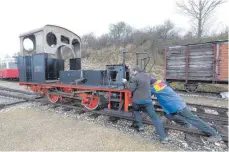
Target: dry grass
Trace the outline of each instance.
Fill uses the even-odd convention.
[[[87,57],[82,59],[82,68],[85,69],[93,69],[97,70],[101,69],[105,69],[105,65],[120,64],[122,64],[123,60],[122,52],[123,50],[122,48],[118,48],[112,47],[114,48],[109,48],[101,50],[93,51],[91,51],[90,56]],[[158,56],[154,56],[155,60],[155,64],[154,64],[152,69],[151,74],[155,75],[156,77],[161,79],[162,77],[163,71],[163,67],[161,66],[162,60],[162,59],[159,54]],[[127,53],[126,56],[126,65],[131,69],[135,66],[136,62],[136,58],[135,54],[132,54],[135,52],[140,52],[140,48],[136,49],[130,49],[125,51],[132,52],[134,52],[132,53]],[[150,62],[148,66],[147,67],[147,72],[153,63],[154,62]]]

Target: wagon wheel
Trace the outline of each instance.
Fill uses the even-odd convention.
[[[185,89],[187,92],[191,92],[192,93],[197,91],[198,89],[198,84],[184,84]]]

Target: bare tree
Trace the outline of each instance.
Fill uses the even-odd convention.
[[[105,34],[101,35],[97,40],[98,40],[98,46],[100,49],[106,47],[110,46],[111,44],[111,40],[109,36],[109,34]]]
[[[178,2],[176,3],[180,13],[187,15],[192,17],[193,21],[194,24],[197,29],[197,34],[198,38],[201,38],[203,34],[204,30],[206,30],[206,23],[209,18],[216,8],[216,7],[225,2],[224,0],[188,0],[187,4],[183,2],[178,3]]]
[[[156,26],[156,30],[155,28],[156,31],[155,31],[158,38],[159,39],[163,40],[164,41],[170,39],[171,39],[176,36],[178,32],[176,31],[175,30],[175,25],[169,20],[167,20],[161,25]]]
[[[88,33],[90,34],[86,34],[82,36],[82,40],[83,48],[87,48],[90,47],[94,49],[97,47],[97,40],[95,35],[93,34],[95,33]]]
[[[119,22],[116,24],[111,24],[109,28],[109,32],[110,30],[109,35],[111,39],[112,39],[114,43],[119,45],[120,44],[126,43],[123,41],[125,41],[130,38],[131,35],[133,31],[133,28],[129,25],[124,22]]]

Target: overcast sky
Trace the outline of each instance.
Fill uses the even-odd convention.
[[[87,33],[93,32],[98,36],[108,31],[109,24],[116,23],[119,21],[123,21],[129,24],[135,28],[139,28],[161,24],[167,19],[173,20],[177,27],[188,31],[190,27],[189,19],[176,13],[175,0],[61,0],[8,0],[0,0],[0,16],[1,22],[0,27],[0,42],[1,46],[0,55],[1,59],[6,54],[10,55],[19,50],[19,34],[44,26],[46,24],[52,24],[64,27],[74,32],[80,36]],[[214,21],[213,30],[229,24],[229,20],[228,11],[229,11],[228,2],[219,7],[214,15]]]

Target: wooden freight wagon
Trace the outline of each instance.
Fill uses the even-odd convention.
[[[164,79],[169,82],[175,82],[177,81],[184,82],[186,91],[195,92],[198,87],[198,83],[203,83],[224,84],[228,84],[228,40],[223,41],[216,41],[203,43],[183,45],[179,46],[173,46],[166,48],[164,54],[165,58],[164,63],[165,72]]]

